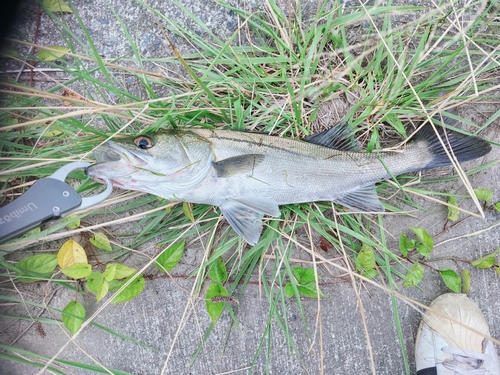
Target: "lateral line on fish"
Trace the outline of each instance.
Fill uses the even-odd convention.
[[[297,151],[291,150],[287,148],[262,143],[258,143],[253,139],[247,140],[235,138],[221,136],[217,136],[213,138],[220,140],[222,140],[239,143],[246,143],[244,144],[252,143],[259,147],[267,148],[271,150],[277,150],[286,152],[293,155],[302,157],[309,156],[304,154]],[[327,148],[324,146],[316,145],[303,141],[305,145],[313,145],[319,148]],[[302,141],[301,139],[297,139],[297,141]]]

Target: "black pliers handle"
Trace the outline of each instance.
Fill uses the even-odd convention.
[[[109,180],[105,180],[107,186],[105,190],[97,195],[83,198],[69,185],[65,181],[70,172],[90,166],[90,163],[84,162],[73,162],[62,167],[50,176],[37,181],[22,195],[10,203],[0,208],[0,243],[24,233],[38,226],[45,221],[66,216],[98,204],[110,196],[112,189],[112,182]]]

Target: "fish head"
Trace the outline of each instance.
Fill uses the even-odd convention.
[[[210,169],[213,159],[213,154],[210,142],[193,132],[185,131],[170,130],[157,133],[153,135],[141,135],[122,140],[109,141],[93,150],[97,163],[88,167],[86,171],[87,175],[97,181],[108,179],[116,186],[126,189],[148,192],[170,199],[177,193],[184,192],[193,188],[200,183]]]

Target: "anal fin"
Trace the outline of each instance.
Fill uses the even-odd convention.
[[[384,212],[385,210],[380,201],[378,197],[376,192],[375,185],[368,185],[352,191],[339,199],[336,199],[335,202],[343,205],[355,211],[362,212]]]

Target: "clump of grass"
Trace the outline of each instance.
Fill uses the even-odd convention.
[[[468,102],[498,101],[489,94],[496,88],[494,73],[498,71],[498,42],[488,33],[499,26],[491,15],[493,4],[477,13],[471,5],[457,10],[451,3],[435,8],[408,6],[360,6],[347,8],[340,2],[320,2],[312,20],[305,20],[300,5],[288,12],[273,1],[264,1],[258,9],[246,10],[219,3],[238,17],[238,28],[227,40],[217,35],[178,1],[174,2],[201,33],[195,33],[139,0],[172,50],[171,58],[145,57],[119,14],[111,9],[131,47],[126,55],[113,59],[102,58],[74,5],[71,19],[44,7],[44,12],[61,35],[69,51],[54,60],[34,53],[43,47],[20,39],[10,41],[18,51],[17,61],[44,68],[37,75],[45,78],[42,89],[8,75],[0,91],[6,96],[0,114],[2,121],[1,193],[5,204],[68,161],[83,160],[92,161],[92,150],[108,138],[171,127],[205,127],[256,130],[288,137],[302,137],[333,125],[330,117],[344,120],[359,128],[359,136],[369,152],[384,146],[388,135],[402,141],[421,123],[431,121],[439,113],[466,124],[466,130],[447,122],[447,128],[478,135],[497,119],[498,112],[478,126],[452,110]],[[250,279],[257,277],[269,304],[266,329],[250,362],[254,364],[263,350],[268,364],[272,361],[271,325],[274,320],[284,332],[292,351],[302,356],[290,333],[285,309],[289,299],[286,285],[298,305],[306,334],[314,341],[303,311],[301,298],[308,290],[321,303],[321,285],[316,277],[300,285],[299,269],[313,269],[313,275],[347,275],[355,290],[360,282],[374,284],[390,293],[394,319],[406,373],[411,373],[398,311],[398,284],[410,274],[414,259],[389,248],[383,218],[350,213],[327,202],[284,206],[280,220],[267,220],[260,242],[250,249],[223,224],[220,214],[210,207],[175,205],[144,194],[121,192],[91,211],[79,214],[81,226],[70,230],[62,222],[0,246],[1,255],[11,260],[42,241],[55,241],[103,228],[110,232],[115,249],[106,259],[120,262],[140,249],[143,273],[159,255],[158,248],[196,237],[205,250],[203,262],[192,275],[196,277],[184,312],[187,317],[191,300],[198,299],[212,267],[223,257],[228,276],[223,283],[228,295],[242,297]],[[411,186],[415,176],[403,176],[378,188],[387,208],[402,215],[420,207],[411,196],[435,196],[437,192]],[[99,187],[80,172],[71,175],[81,195],[90,194]],[[338,251],[341,257],[337,262],[317,251],[322,242]],[[122,213],[139,209],[141,213],[125,219],[136,223],[125,230],[116,229],[123,222]],[[459,176],[475,200],[479,216],[483,209],[463,171]],[[194,52],[181,54],[174,38],[186,41]],[[307,266],[292,255],[298,251],[309,255]],[[237,327],[237,306],[225,305]],[[456,21],[466,13],[473,16],[466,25]],[[51,366],[57,356],[40,359],[44,366]],[[206,330],[200,349],[215,325],[215,320]],[[8,282],[15,278],[3,261]],[[492,166],[492,162],[468,172],[475,173]],[[371,370],[375,373],[374,354],[370,349]],[[424,177],[419,183],[428,184],[437,179]],[[164,361],[164,372],[168,367],[172,349]],[[323,341],[319,341],[320,358],[324,358]],[[130,76],[133,90],[121,79]],[[2,348],[10,352],[18,350],[12,345]],[[44,47],[50,56],[58,50]],[[76,23],[83,33],[72,32]],[[70,365],[84,369],[84,364],[74,363]],[[51,282],[62,282],[62,278],[50,278]],[[372,344],[366,327],[368,348]],[[364,313],[362,301],[359,297],[360,311]],[[93,315],[84,325],[92,324]],[[99,312],[110,303],[105,301]]]

